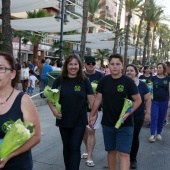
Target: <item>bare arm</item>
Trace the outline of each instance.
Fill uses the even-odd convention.
[[[150,121],[150,117],[151,107],[151,98],[150,93],[148,93],[144,95],[145,107],[146,108],[145,119],[144,121],[146,122]]]
[[[87,95],[88,100],[90,105],[90,108],[92,108],[94,100],[95,100],[94,95]]]
[[[57,119],[61,119],[61,114],[52,103],[48,100],[48,104],[53,114]]]
[[[92,129],[95,122],[96,122],[97,116],[98,108],[100,105],[102,101],[102,94],[101,93],[97,93],[92,107],[89,118],[89,125]]]
[[[34,124],[35,126],[35,133],[31,139],[27,141],[24,145],[15,151],[6,158],[4,160],[0,161],[0,168],[2,168],[7,162],[7,161],[16,156],[27,151],[32,148],[40,142],[41,135],[40,128],[40,124],[38,116],[38,113],[34,104],[33,103],[33,102],[28,95],[23,95],[21,102],[21,108],[23,115],[24,121],[28,121]]]

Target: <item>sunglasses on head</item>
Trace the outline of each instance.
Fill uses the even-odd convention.
[[[86,64],[89,65],[93,65],[94,67],[95,63],[91,62]]]

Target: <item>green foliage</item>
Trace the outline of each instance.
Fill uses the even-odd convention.
[[[67,55],[71,53],[71,46],[70,48],[71,44],[70,42],[63,41],[63,50],[62,48],[63,52],[63,55]],[[60,48],[60,41],[55,41],[54,39],[52,48],[57,50],[54,52],[55,57],[56,56],[58,55],[60,51],[59,52]]]
[[[25,12],[27,13],[27,18],[39,18],[43,17],[52,16],[51,14],[48,14],[46,10],[42,9],[38,10],[39,11],[35,10],[32,12],[33,11],[29,11]]]

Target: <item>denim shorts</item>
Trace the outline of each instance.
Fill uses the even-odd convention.
[[[105,148],[106,151],[111,151],[115,150],[121,152],[130,154],[133,137],[133,133],[134,127],[130,126],[126,127],[121,127],[118,129],[114,128],[116,127],[111,127],[102,125],[103,133]]]

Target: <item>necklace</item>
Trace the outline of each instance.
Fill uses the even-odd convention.
[[[9,96],[6,100],[5,102],[0,103],[2,107],[3,106],[4,108],[4,105],[8,100],[10,98],[14,91],[14,87],[13,89]]]

